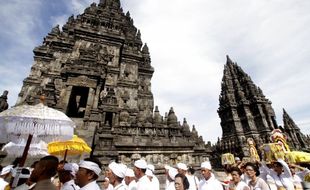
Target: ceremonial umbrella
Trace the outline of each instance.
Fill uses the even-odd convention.
[[[90,153],[91,151],[91,149],[83,139],[78,137],[77,135],[74,135],[72,139],[71,140],[63,141],[57,141],[48,143],[48,153],[54,155],[62,155],[64,156],[64,160],[66,160],[67,155],[79,155],[85,153]]]
[[[5,151],[9,156],[18,157],[22,156],[26,143],[25,139],[21,139],[19,143],[10,142],[6,144],[2,147],[2,151]],[[40,143],[31,143],[28,151],[28,155],[33,156],[44,156],[49,155],[47,151],[47,144],[43,141],[38,142]]]
[[[43,104],[44,100],[44,97],[41,97],[41,103],[34,106],[28,105],[24,105],[13,107],[0,113],[0,124],[1,138],[10,141],[17,143],[18,139],[22,138],[26,139],[28,137],[21,161],[19,165],[21,168],[24,165],[32,138],[33,136],[36,143],[42,140],[46,142],[49,142],[57,140],[67,140],[72,138],[75,125],[73,121],[62,112],[48,107]]]

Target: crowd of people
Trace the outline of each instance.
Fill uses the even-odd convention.
[[[288,164],[284,161],[280,159],[272,163],[256,162],[252,162],[244,163],[236,158],[236,165],[224,165],[227,176],[221,179],[212,171],[212,167],[209,161],[202,162],[200,166],[200,173],[183,163],[177,163],[175,167],[165,165],[165,183],[160,183],[155,173],[155,167],[142,159],[135,161],[132,168],[121,163],[111,162],[103,171],[101,164],[98,159],[92,158],[85,159],[79,163],[68,163],[64,161],[59,162],[58,158],[54,156],[45,156],[38,161],[33,163],[31,167],[18,168],[16,165],[9,165],[1,168],[0,179],[0,190],[10,190],[8,189],[23,190],[29,189],[38,190],[137,190],[157,190],[161,189],[170,190],[266,190],[298,190],[303,189],[302,184],[306,176],[310,174],[310,170],[295,164]]]

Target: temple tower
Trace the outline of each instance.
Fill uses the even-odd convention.
[[[161,116],[157,107],[154,108],[154,101],[151,89],[151,79],[155,70],[151,65],[151,60],[148,46],[142,42],[140,32],[134,25],[129,12],[124,14],[119,0],[101,0],[99,4],[93,3],[80,15],[70,16],[60,31],[59,26],[54,27],[44,39],[43,44],[34,49],[34,62],[29,76],[24,80],[17,104],[27,103],[34,104],[38,102],[40,95],[45,95],[48,106],[61,110],[74,120],[77,125],[76,133],[85,139],[93,149],[92,155],[100,159],[105,165],[111,160],[117,160],[129,164],[134,160],[142,157],[156,165],[171,164],[182,161],[187,163],[198,164],[206,159],[206,145],[195,129],[191,131],[185,119],[181,126],[172,108],[165,118]]]
[[[281,130],[284,132],[287,137],[287,141],[291,149],[300,150],[305,149],[309,149],[309,146],[307,142],[308,139],[307,138],[304,134],[301,133],[300,129],[295,123],[293,120],[288,114],[284,108],[283,111],[283,127]]]
[[[221,93],[219,99],[219,106],[218,113],[221,120],[221,125],[223,133],[220,143],[220,148],[222,152],[232,152],[236,155],[243,156],[249,156],[249,153],[247,149],[247,139],[251,137],[258,145],[269,141],[270,132],[275,128],[277,128],[277,124],[275,118],[275,114],[270,102],[264,95],[261,89],[254,84],[249,76],[235,63],[227,56],[227,61],[225,66],[221,86]]]

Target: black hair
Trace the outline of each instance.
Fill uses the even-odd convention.
[[[189,182],[186,176],[182,174],[180,174],[178,173],[175,177],[175,178],[180,177],[182,180],[183,185],[184,189],[188,189],[189,187]]]
[[[30,167],[33,168],[35,168],[36,164],[40,161],[36,161],[32,163]]]
[[[240,177],[242,174],[241,170],[237,167],[231,167],[230,169],[230,173],[234,172],[235,170],[237,172]]]
[[[245,165],[245,168],[248,166],[252,167],[256,174],[254,175],[259,176],[260,174],[260,172],[256,164],[249,162],[248,161]]]
[[[146,171],[146,169],[144,169],[140,168],[143,173],[147,172]]]
[[[55,175],[56,175],[57,171],[58,164],[59,162],[57,157],[49,155],[50,156],[46,156],[40,159],[40,163],[41,161],[46,162],[47,162],[46,167],[47,167],[45,172],[47,176],[52,177]]]
[[[195,169],[191,166],[189,166],[188,170],[189,174],[190,172],[193,176],[195,172]]]

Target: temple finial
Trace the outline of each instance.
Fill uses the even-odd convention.
[[[234,62],[230,59],[229,55],[226,55],[227,61],[226,63],[229,64],[227,63],[231,64]]]

